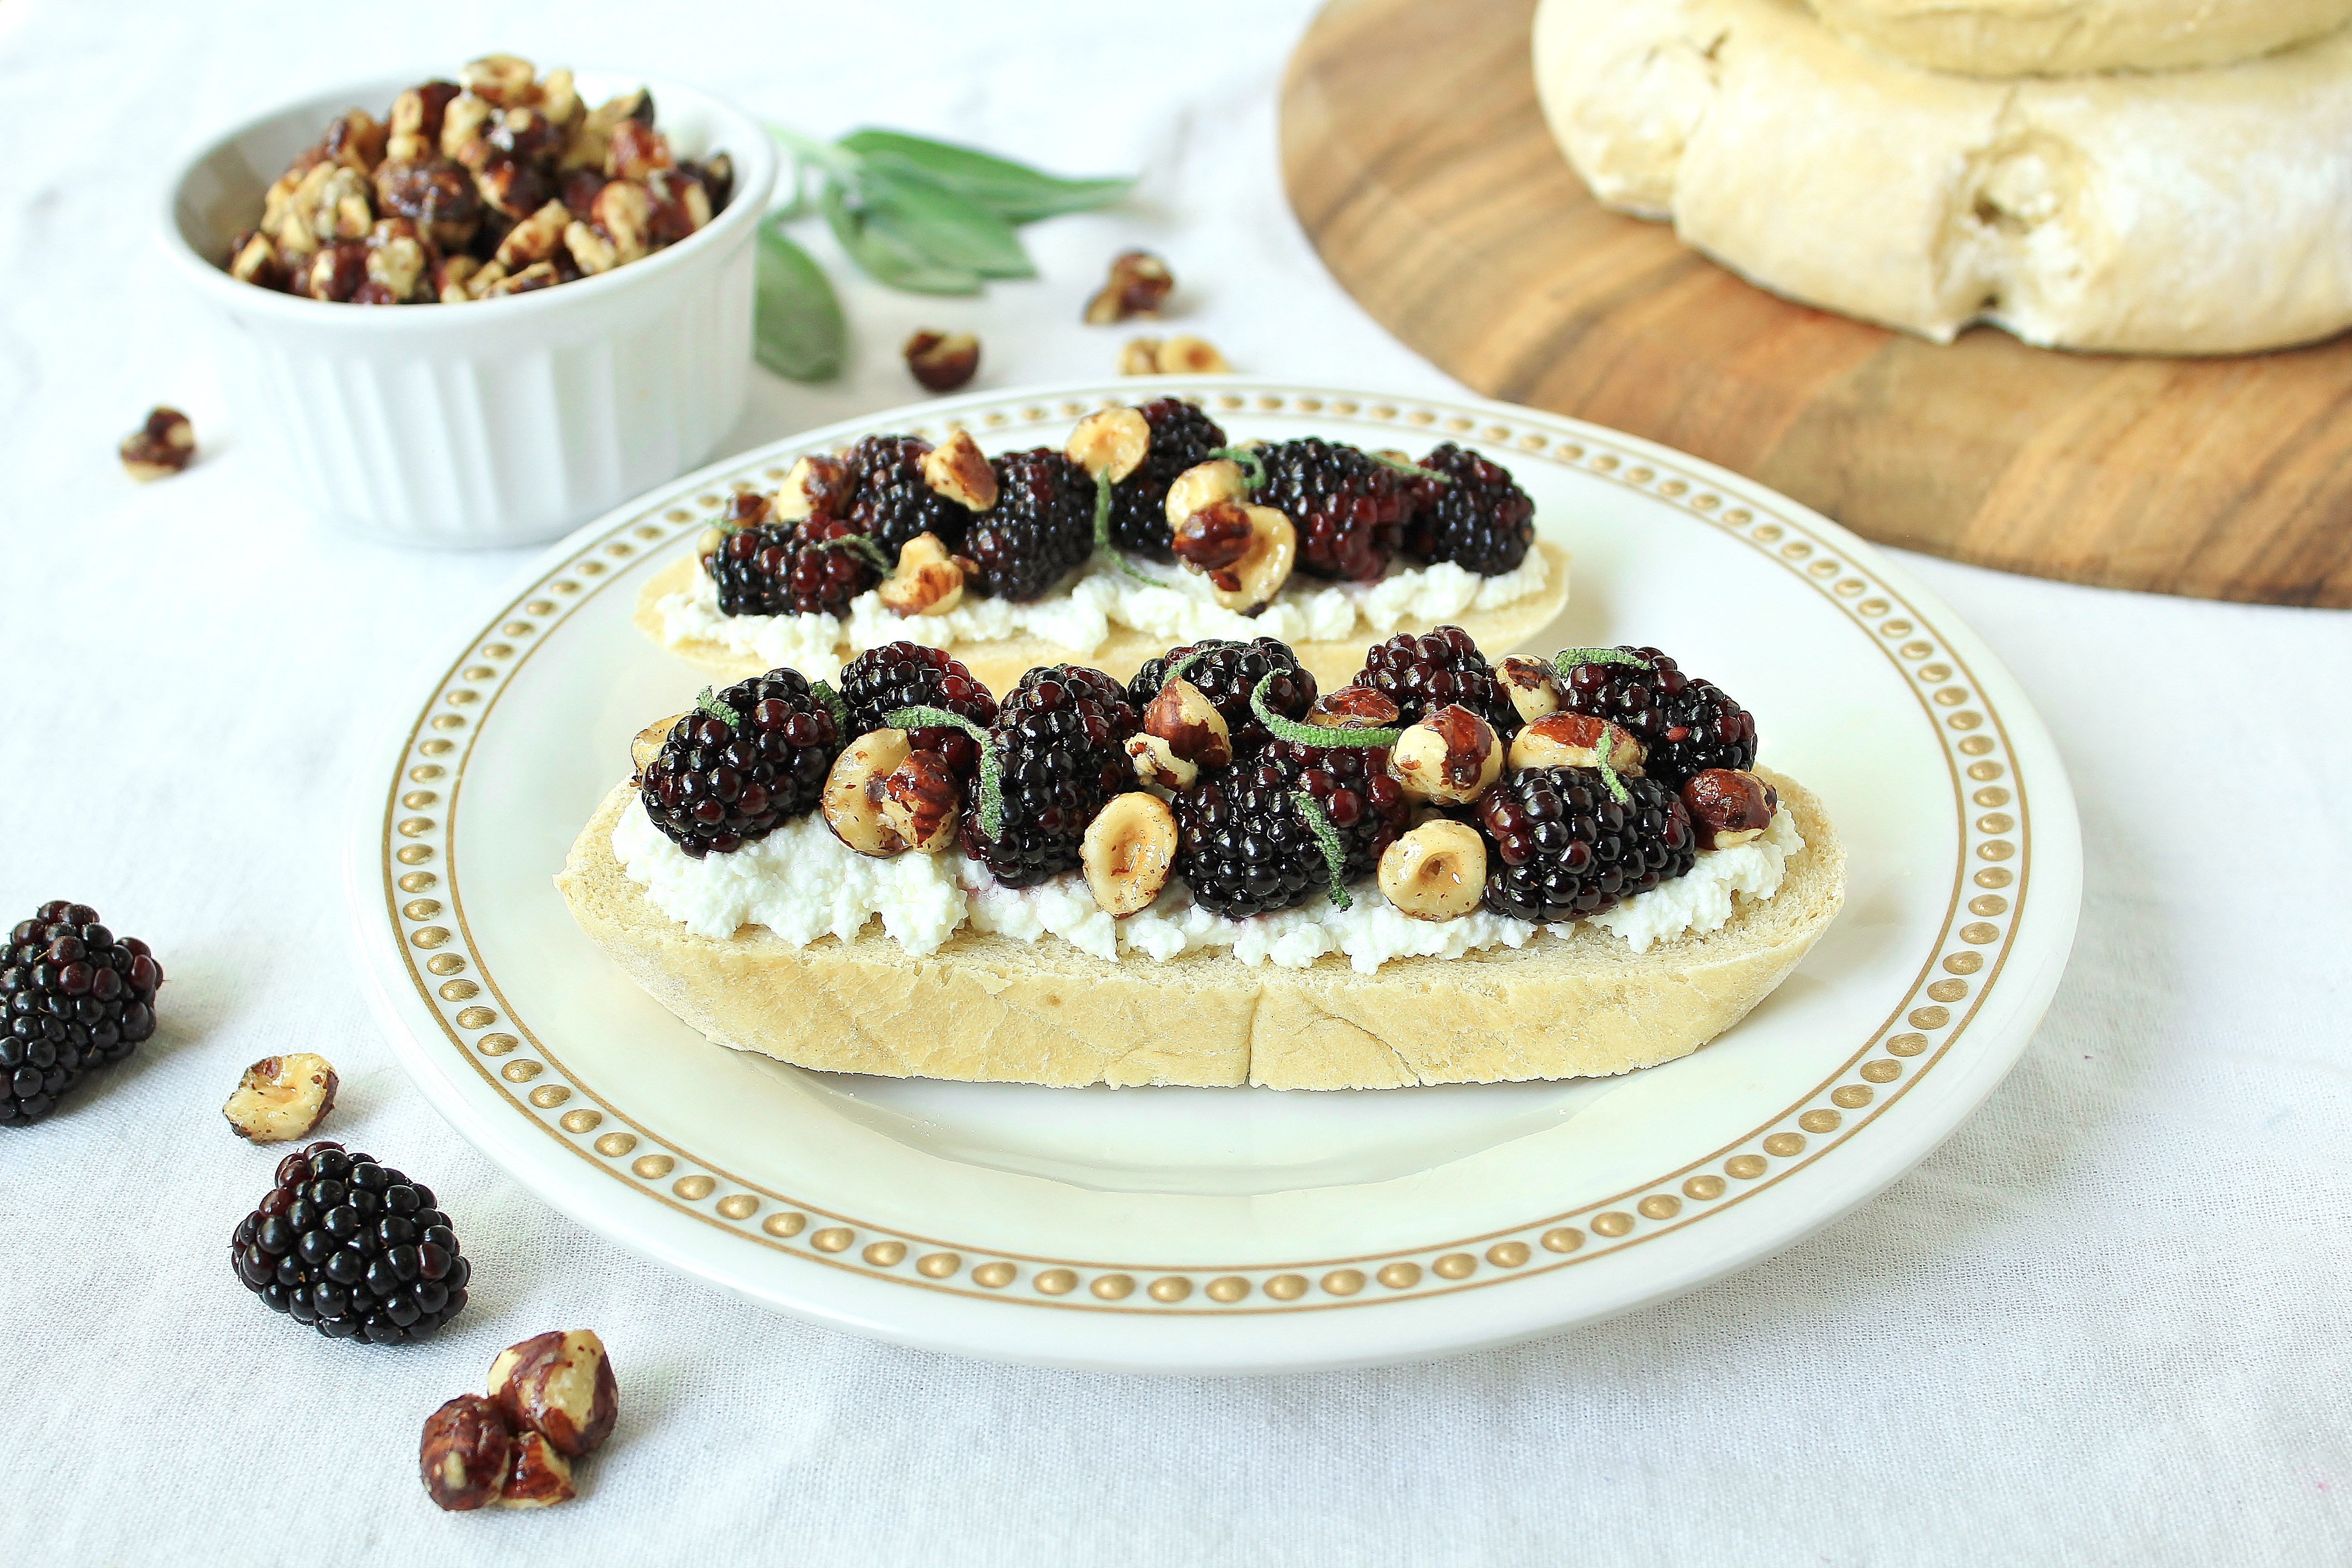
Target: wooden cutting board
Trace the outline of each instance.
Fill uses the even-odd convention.
[[[1778,299],[1680,246],[1668,227],[1603,210],[1559,153],[1538,110],[1528,46],[1535,0],[1330,0],[1292,58],[1283,93],[1280,138],[1289,200],[1339,282],[1400,338],[1477,390],[1655,438],[1761,480],[1876,540],[1986,566],[2090,584],[2224,599],[2352,608],[2352,337],[2299,351],[2208,361],[2104,356],[2036,350],[1988,328],[1943,347]]]

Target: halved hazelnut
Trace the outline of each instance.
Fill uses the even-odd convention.
[[[1458,805],[1474,802],[1499,779],[1504,763],[1503,750],[1492,728],[1479,716],[1459,704],[1447,704],[1404,731],[1391,753],[1389,770],[1410,799]]]
[[[1396,726],[1402,715],[1394,700],[1371,687],[1351,686],[1323,694],[1311,705],[1305,721],[1311,726],[1333,729],[1385,729]]]
[[[549,1507],[576,1496],[570,1460],[538,1431],[524,1431],[514,1438],[506,1481],[495,1504],[506,1509],[536,1509]]]
[[[1216,604],[1246,616],[1262,611],[1286,582],[1297,561],[1297,531],[1287,518],[1276,509],[1223,501],[1212,506],[1186,520],[1186,531],[1200,531],[1204,538],[1230,536],[1235,512],[1249,525],[1247,545],[1226,566],[1200,568],[1181,551],[1178,557],[1188,569],[1205,570]]]
[[[1496,668],[1496,679],[1523,722],[1531,722],[1559,711],[1563,704],[1563,693],[1551,666],[1544,660],[1517,655],[1504,658]]]
[[[1087,324],[1108,324],[1139,316],[1155,316],[1173,286],[1172,275],[1160,258],[1148,252],[1131,249],[1114,258],[1104,287],[1089,300],[1082,317]]]
[[[910,374],[925,389],[944,393],[964,385],[975,374],[981,353],[980,339],[971,333],[946,333],[924,329],[910,336],[901,351]]]
[[[802,457],[794,464],[773,499],[774,514],[782,521],[801,521],[814,516],[839,516],[854,487],[855,477],[846,463],[833,456],[812,454]]]
[[[574,1458],[593,1450],[608,1436],[617,1415],[617,1387],[608,1356],[600,1337],[592,1331],[550,1331],[509,1347],[493,1361],[488,1378],[489,1398],[512,1428],[538,1432],[562,1455]]]
[[[1066,457],[1092,476],[1108,475],[1113,484],[1124,479],[1140,464],[1150,447],[1150,426],[1140,412],[1129,406],[1096,411],[1081,419],[1072,432],[1066,446]]]
[[[1706,769],[1686,780],[1680,793],[1690,816],[1697,847],[1706,850],[1727,848],[1752,841],[1769,828],[1778,805],[1777,790],[1752,773],[1738,770]]]
[[[1158,361],[1160,340],[1144,337],[1130,339],[1122,348],[1118,360],[1118,374],[1129,376],[1160,374]]]
[[[885,858],[908,849],[908,842],[888,826],[882,816],[879,785],[912,752],[906,731],[886,727],[862,735],[839,754],[831,769],[821,797],[821,808],[829,826],[844,844],[860,853]]]
[[[945,443],[932,449],[921,458],[921,470],[926,482],[933,491],[974,511],[984,511],[994,506],[999,496],[995,472],[967,431],[959,430]]]
[[[1642,773],[1645,754],[1643,746],[1631,733],[1612,722],[1584,714],[1559,712],[1535,720],[1522,729],[1510,744],[1507,762],[1512,770],[1556,766],[1596,767],[1601,758],[1604,734],[1611,768],[1622,775],[1636,776]]]
[[[1145,733],[1167,742],[1174,757],[1202,766],[1220,767],[1228,764],[1233,757],[1230,728],[1224,717],[1198,687],[1181,678],[1168,681],[1146,706],[1141,723]]]
[[[637,774],[642,775],[657,755],[672,730],[688,715],[681,713],[666,719],[645,728],[632,741],[630,750],[633,765]]]
[[[1480,902],[1486,868],[1486,841],[1476,830],[1461,822],[1441,818],[1422,824],[1395,839],[1382,854],[1378,868],[1378,886],[1401,912],[1416,919],[1443,921],[1473,912]]]
[[[1227,373],[1232,367],[1220,352],[1204,339],[1190,335],[1177,335],[1160,344],[1156,352],[1156,370],[1162,374],[1204,374]]]
[[[1181,526],[1191,516],[1222,501],[1245,501],[1248,491],[1241,465],[1228,458],[1216,458],[1184,470],[1171,484],[1166,500],[1166,516],[1171,527]]]
[[[460,72],[460,81],[466,89],[490,104],[523,106],[534,101],[535,67],[530,60],[509,54],[491,54],[468,62]]]
[[[492,1401],[480,1394],[466,1394],[447,1401],[425,1419],[420,1439],[420,1471],[423,1483],[435,1504],[446,1511],[474,1510],[499,1500],[509,1474],[513,1444],[511,1434]]]
[[[918,750],[910,752],[889,773],[868,787],[885,829],[906,847],[925,855],[943,852],[955,841],[961,801],[958,781],[944,757],[935,752]]]
[[[883,605],[902,617],[945,615],[958,606],[965,588],[966,573],[936,536],[926,531],[902,545],[895,572],[876,589]]]
[[[1254,535],[1246,506],[1236,500],[1213,501],[1172,522],[1171,546],[1172,555],[1182,564],[1208,574],[1232,568],[1250,552]]]
[[[183,471],[194,458],[196,444],[192,423],[182,412],[165,405],[153,408],[141,428],[122,440],[118,452],[125,470],[136,480],[145,484]]]
[[[256,1142],[275,1142],[307,1137],[332,1110],[340,1079],[325,1058],[307,1052],[265,1058],[246,1068],[239,1084],[222,1109],[236,1135]]]
[[[1198,765],[1177,755],[1170,742],[1149,733],[1131,736],[1124,744],[1139,782],[1176,793],[1189,788],[1198,780]]]
[[[1156,796],[1138,791],[1115,795],[1088,826],[1082,843],[1082,863],[1086,880],[1099,908],[1118,918],[1125,918],[1151,905],[1171,876],[1178,846],[1179,831],[1170,807]]]

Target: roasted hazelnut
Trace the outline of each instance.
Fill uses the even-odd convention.
[[[675,162],[666,136],[646,122],[629,118],[611,128],[604,173],[615,178],[643,182],[653,171],[672,168]]]
[[[1160,258],[1140,250],[1129,250],[1113,258],[1105,286],[1089,300],[1083,316],[1087,324],[1108,324],[1139,316],[1155,316],[1173,286],[1172,275]]]
[[[1158,897],[1171,873],[1180,836],[1170,806],[1155,795],[1139,792],[1118,794],[1098,812],[1084,835],[1080,852],[1085,879],[1099,908],[1116,918],[1123,919],[1150,906]]]
[[[394,306],[402,301],[390,284],[372,277],[353,289],[348,303],[364,306]]]
[[[362,110],[352,108],[331,125],[320,145],[327,157],[365,176],[384,159],[389,129]]]
[[[609,132],[626,121],[635,121],[649,128],[656,124],[656,109],[650,91],[641,87],[614,96],[588,112],[585,122]]]
[[[997,504],[999,488],[993,468],[967,431],[957,430],[949,439],[924,455],[919,467],[927,484],[936,493],[975,511],[984,511]]]
[[[436,157],[413,163],[388,160],[377,169],[373,181],[379,211],[388,216],[407,217],[417,224],[424,237],[438,249],[452,253],[468,244],[478,228],[483,205],[471,173],[450,160]]]
[[[1517,655],[1504,658],[1496,668],[1496,679],[1523,722],[1531,722],[1558,712],[1563,705],[1563,693],[1551,666],[1544,660]]]
[[[1777,790],[1752,773],[1738,770],[1706,769],[1686,780],[1679,792],[1691,817],[1696,846],[1703,850],[1727,848],[1752,841],[1769,828],[1778,806]]]
[[[1195,513],[1219,502],[1245,500],[1248,492],[1245,478],[1239,464],[1228,458],[1215,458],[1185,470],[1171,484],[1166,501],[1166,516],[1172,528],[1177,528]],[[1200,562],[1204,569],[1213,564],[1231,563]]]
[[[459,75],[465,89],[491,106],[526,105],[536,100],[535,84],[536,69],[531,61],[509,54],[491,54],[467,63]]]
[[[537,108],[519,107],[506,109],[488,121],[483,135],[495,154],[537,163],[552,157],[562,145],[563,135]]]
[[[568,67],[551,71],[538,83],[538,110],[560,132],[567,132],[585,117],[585,106],[577,91],[573,71]]]
[[[1156,350],[1156,371],[1163,374],[1203,374],[1226,373],[1232,368],[1219,351],[1202,338],[1188,335],[1177,335],[1160,343]]]
[[[912,752],[906,731],[886,728],[872,731],[856,740],[835,758],[821,796],[821,810],[831,829],[844,844],[861,854],[885,858],[903,852],[910,846],[885,819],[881,808],[881,784]]]
[[[331,1065],[322,1057],[307,1052],[265,1058],[246,1069],[237,1087],[222,1109],[236,1135],[256,1142],[282,1142],[307,1136],[332,1110],[339,1080]]]
[[[505,266],[493,261],[479,266],[466,276],[463,284],[464,297],[468,300],[479,300],[489,296],[489,292],[506,280],[508,275]]]
[[[1178,756],[1169,741],[1144,732],[1129,738],[1123,744],[1139,783],[1173,793],[1187,790],[1198,780],[1199,769],[1195,763]]]
[[[348,302],[369,279],[368,264],[372,248],[362,241],[352,240],[326,246],[315,254],[306,270],[304,292],[310,298],[331,302]]]
[[[713,208],[698,175],[689,171],[676,168],[653,170],[644,177],[650,205],[649,234],[656,248],[688,238],[710,221]]]
[[[1479,716],[1461,705],[1449,703],[1406,730],[1390,753],[1389,771],[1410,798],[1418,801],[1456,805],[1473,803],[1498,780],[1504,765],[1504,751],[1493,729]]]
[[[642,185],[624,180],[613,180],[597,192],[592,205],[593,225],[611,242],[621,264],[635,261],[648,253],[652,209],[650,197]]]
[[[1139,337],[1128,341],[1121,348],[1118,360],[1117,368],[1119,374],[1129,376],[1147,376],[1160,374],[1158,360],[1160,339]]]
[[[1611,769],[1629,776],[1641,774],[1645,753],[1639,741],[1615,723],[1574,712],[1557,712],[1528,723],[1511,742],[1507,763],[1513,770],[1557,766],[1596,767],[1600,763],[1605,735]]]
[[[673,729],[687,715],[678,713],[643,729],[631,742],[630,753],[635,772],[641,776],[657,754]]]
[[[507,1477],[499,1495],[494,1500],[497,1506],[513,1509],[535,1509],[551,1506],[576,1496],[571,1463],[543,1435],[536,1431],[523,1431],[513,1437]]]
[[[231,276],[240,281],[274,289],[282,289],[286,277],[286,269],[274,243],[268,236],[257,232],[248,232],[238,237],[232,248],[229,268]]]
[[[1073,430],[1066,447],[1066,458],[1093,477],[1107,474],[1114,484],[1125,479],[1142,462],[1150,448],[1151,428],[1140,412],[1131,406],[1100,410],[1083,417]]]
[[[680,167],[695,170],[700,176],[714,213],[723,210],[731,195],[735,177],[731,156],[723,150],[698,163],[681,162]]]
[[[429,285],[436,298],[442,303],[467,303],[474,296],[467,290],[467,283],[480,269],[482,265],[478,258],[465,255],[445,257],[434,265],[430,275]]]
[[[882,604],[901,617],[945,615],[960,605],[968,575],[959,560],[951,555],[935,535],[926,532],[905,543],[900,550],[895,571],[876,588]]]
[[[430,265],[429,254],[414,221],[404,216],[380,219],[369,236],[370,253],[367,263],[369,281],[383,285],[394,301],[405,301],[416,296]]]
[[[552,258],[562,244],[566,230],[572,220],[562,201],[551,200],[527,218],[516,225],[500,243],[494,258],[513,271]]]
[[[1381,853],[1378,868],[1378,886],[1400,911],[1412,918],[1434,921],[1453,919],[1474,912],[1480,901],[1486,871],[1486,844],[1480,833],[1466,824],[1440,817],[1415,826],[1396,839]]]
[[[620,265],[620,259],[613,243],[589,224],[574,219],[565,225],[562,237],[565,249],[584,276],[595,276],[611,270]]]
[[[478,170],[488,162],[491,151],[487,139],[487,129],[497,110],[488,100],[469,92],[450,100],[445,108],[439,149],[442,155],[471,170]]]
[[[182,472],[194,458],[196,444],[192,424],[186,416],[174,408],[160,405],[152,409],[141,428],[123,439],[119,447],[120,460],[131,478],[144,484]]]
[[[1146,706],[1141,721],[1144,732],[1167,742],[1176,758],[1202,766],[1222,767],[1233,762],[1230,729],[1225,718],[1195,684],[1180,678],[1167,681]]]
[[[553,261],[542,260],[498,279],[484,289],[480,297],[490,298],[520,294],[554,286],[562,279]],[[499,268],[504,265],[494,260],[484,271]]]
[[[471,1510],[498,1500],[506,1485],[512,1461],[513,1437],[491,1399],[468,1393],[447,1401],[425,1419],[420,1440],[420,1472],[425,1489],[436,1505],[449,1511]]]
[[[446,108],[462,90],[457,84],[433,79],[396,97],[390,113],[386,156],[390,160],[415,161],[438,155]]]
[[[1225,567],[1211,569],[1206,573],[1216,603],[1243,615],[1255,615],[1273,600],[1290,575],[1297,560],[1297,532],[1283,512],[1266,506],[1240,507],[1250,526],[1249,544],[1241,556]]]
[[[907,847],[919,853],[937,854],[948,849],[955,840],[961,801],[958,781],[945,758],[934,751],[912,750],[891,772],[868,789],[875,794],[883,826]]]
[[[944,333],[928,329],[917,331],[907,340],[902,352],[910,374],[928,390],[943,393],[963,385],[974,376],[980,360],[981,345],[977,337],[968,333]]]
[[[1313,727],[1337,729],[1388,729],[1397,725],[1402,715],[1394,700],[1371,687],[1351,686],[1320,695],[1310,708],[1305,721]]]
[[[365,237],[375,221],[367,175],[343,164],[323,164],[315,172],[316,183],[307,176],[303,186],[297,194],[294,211],[285,226],[290,235],[298,226],[307,230],[310,238],[320,247]]]
[[[564,174],[559,182],[558,196],[576,218],[583,222],[593,221],[594,198],[608,182],[600,170],[576,169]]]
[[[528,161],[498,154],[476,174],[476,185],[485,205],[520,222],[541,211],[553,197],[553,189],[547,176]]]
[[[580,1458],[600,1446],[612,1430],[617,1413],[617,1386],[604,1345],[593,1331],[549,1331],[517,1343],[495,1357],[488,1378],[490,1400],[513,1430],[536,1432],[566,1458]]]
[[[847,463],[834,456],[810,454],[798,458],[774,498],[775,516],[784,521],[800,521],[814,516],[837,517],[843,513],[855,485],[855,477]]]
[[[1213,574],[1233,567],[1250,552],[1255,536],[1246,505],[1237,500],[1218,500],[1196,508],[1171,523],[1171,552],[1180,563],[1197,571]],[[1201,471],[1196,468],[1182,478]]]

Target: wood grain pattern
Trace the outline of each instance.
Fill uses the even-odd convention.
[[[1879,541],[1986,566],[2096,584],[2236,600],[2352,608],[2352,337],[2302,350],[2224,359],[2129,358],[2039,351],[1987,328],[1944,347],[1775,298],[1681,246],[1669,229],[1601,208],[1559,153],[1538,112],[1528,46],[1535,0],[1331,0],[1293,57],[1284,89],[1280,137],[1288,195],[1307,233],[1344,287],[1404,341],[1479,391],[1656,438],[1761,480]]]

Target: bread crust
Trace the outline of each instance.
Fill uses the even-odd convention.
[[[798,949],[753,926],[722,941],[693,935],[648,901],[612,852],[612,831],[633,790],[617,785],[580,834],[556,882],[581,929],[656,1001],[714,1042],[821,1070],[1059,1086],[1152,1084],[1337,1089],[1556,1079],[1618,1074],[1685,1056],[1739,1021],[1793,970],[1841,908],[1845,855],[1817,796],[1786,778],[1759,769],[1779,790],[1807,843],[1770,900],[1738,900],[1731,921],[1716,932],[1660,942],[1639,955],[1611,932],[1587,923],[1566,940],[1543,935],[1520,949],[1391,961],[1367,977],[1333,954],[1305,970],[1245,965],[1223,952],[1198,951],[1164,963],[1136,958],[1112,963],[1052,938],[1034,943],[964,930],[929,958],[911,958],[874,924],[848,944],[828,936]]]
[[[1007,692],[1031,667],[1067,662],[1087,665],[1126,680],[1146,661],[1167,651],[1171,641],[1160,635],[1114,626],[1110,637],[1092,653],[1081,654],[1035,636],[952,645],[950,650],[994,692]],[[1499,655],[1545,629],[1565,608],[1570,589],[1570,553],[1559,544],[1538,540],[1550,568],[1544,589],[1517,604],[1462,616],[1457,622],[1488,652]],[[688,587],[698,565],[690,553],[665,566],[640,588],[632,620],[638,629],[656,644],[728,683],[766,672],[757,656],[734,653],[712,640],[697,638],[675,644],[666,641],[657,605],[662,598]],[[1359,626],[1342,640],[1303,640],[1291,646],[1325,690],[1346,685],[1362,666],[1367,641]],[[832,670],[808,669],[804,675],[830,678]],[[1415,625],[1407,629],[1425,632],[1430,626]]]
[[[1983,77],[2060,76],[2126,70],[2149,71],[2225,65],[2247,60],[2323,36],[2352,21],[2352,0],[1808,0],[1814,11],[1835,31],[1857,43],[1925,68]]]

